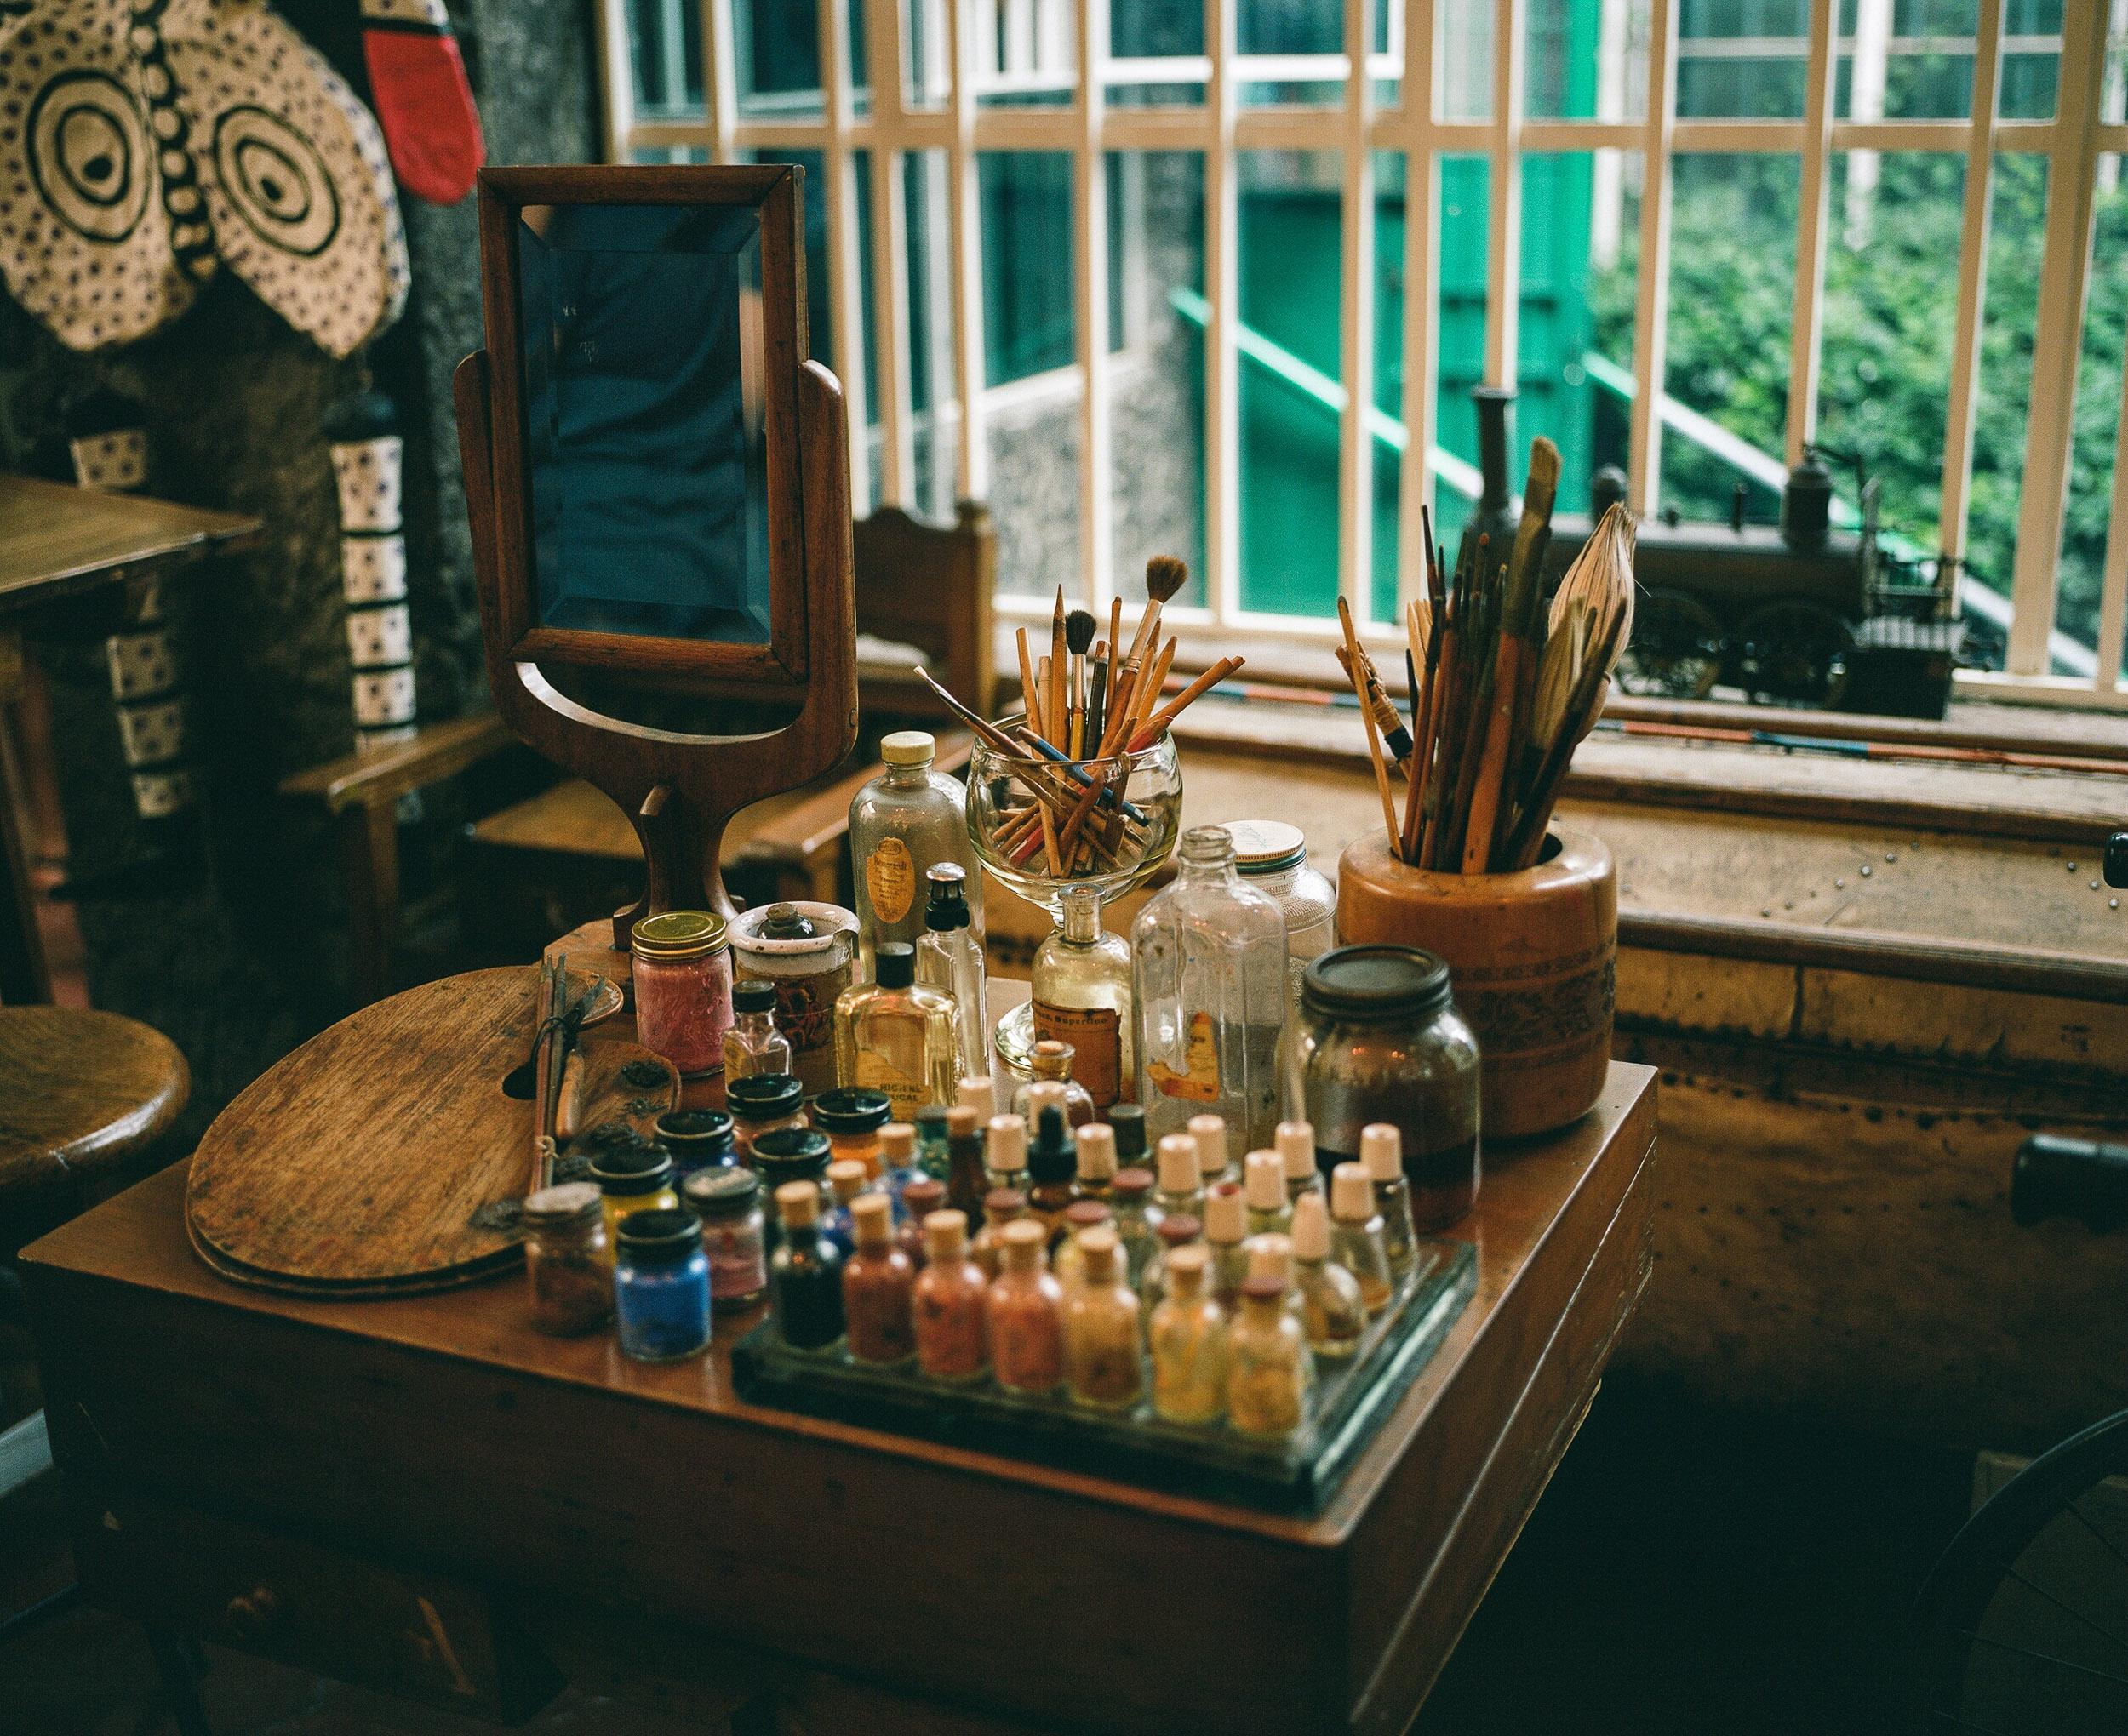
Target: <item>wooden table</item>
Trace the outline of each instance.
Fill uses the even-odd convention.
[[[1477,1297],[1336,1494],[1314,1518],[1279,1517],[748,1406],[733,1394],[729,1351],[754,1316],[723,1324],[706,1357],[656,1368],[624,1361],[609,1338],[557,1342],[532,1333],[517,1282],[376,1305],[319,1304],[232,1288],[187,1249],[179,1165],[33,1244],[21,1257],[46,1379],[52,1443],[75,1505],[77,1567],[94,1599],[150,1621],[462,1710],[522,1715],[567,1678],[711,1722],[772,1705],[784,1727],[818,1733],[1066,1728],[1111,1731],[1396,1732],[1409,1723],[1574,1434],[1648,1274],[1655,1075],[1618,1064],[1598,1109],[1557,1137],[1489,1154],[1481,1203],[1459,1231],[1479,1248]]]

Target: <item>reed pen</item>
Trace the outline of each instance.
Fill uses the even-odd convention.
[[[1387,848],[1393,853],[1399,846],[1400,832],[1376,720],[1366,688],[1364,657],[1359,647],[1350,607],[1341,594],[1338,603],[1339,617],[1347,655],[1345,666],[1360,705],[1369,752],[1382,807]]]

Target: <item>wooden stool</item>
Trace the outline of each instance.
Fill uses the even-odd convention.
[[[0,1075],[11,1087],[0,1101],[0,1210],[86,1181],[149,1148],[174,1122],[189,1098],[190,1076],[186,1059],[169,1039],[143,1024],[104,1011],[33,1006],[0,1008]]]

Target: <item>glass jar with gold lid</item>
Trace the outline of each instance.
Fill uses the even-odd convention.
[[[684,1076],[720,1072],[724,1065],[723,1038],[732,1022],[732,975],[724,921],[712,912],[678,910],[643,918],[632,928],[633,978],[638,1042],[669,1061]]]

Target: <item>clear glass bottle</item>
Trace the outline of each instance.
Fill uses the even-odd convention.
[[[522,1218],[527,1232],[524,1246],[535,1329],[551,1335],[574,1336],[598,1329],[611,1319],[614,1308],[613,1264],[606,1235],[599,1188],[591,1183],[571,1183],[533,1192],[524,1202]]]
[[[981,880],[965,819],[966,792],[960,781],[933,768],[936,742],[926,731],[903,731],[886,735],[879,748],[885,771],[861,788],[850,804],[849,825],[861,958],[860,976],[872,978],[877,946],[884,940],[914,945],[924,933],[924,899],[927,871],[935,862],[956,861],[969,876],[967,891],[973,935],[980,948],[983,935]]]
[[[1204,1241],[1211,1251],[1212,1262],[1209,1279],[1212,1294],[1221,1306],[1231,1310],[1249,1273],[1245,1197],[1240,1184],[1221,1180],[1206,1190],[1203,1223]]]
[[[1204,1195],[1197,1141],[1187,1134],[1175,1133],[1161,1139],[1158,1156],[1158,1188],[1153,1200],[1162,1214],[1186,1213],[1194,1217],[1202,1214]]]
[[[1364,1333],[1367,1312],[1356,1279],[1342,1266],[1330,1259],[1330,1216],[1320,1190],[1304,1195],[1296,1206],[1290,1241],[1293,1263],[1292,1282],[1301,1299],[1302,1322],[1311,1347],[1319,1356],[1341,1361],[1357,1353]]]
[[[1027,1122],[1020,1114],[992,1115],[986,1126],[983,1164],[986,1189],[1010,1188],[1024,1192],[1029,1185],[1027,1159]]]
[[[1180,1248],[1202,1243],[1202,1221],[1191,1213],[1170,1213],[1162,1219],[1155,1233],[1157,1248],[1147,1262],[1137,1288],[1148,1311],[1164,1297],[1166,1257]]]
[[[756,979],[737,983],[731,990],[735,1021],[724,1035],[724,1073],[727,1082],[758,1074],[791,1074],[793,1054],[788,1037],[775,1025],[774,1014],[778,994],[774,982]]]
[[[720,1312],[739,1312],[752,1308],[763,1299],[767,1289],[767,1248],[760,1178],[752,1170],[733,1165],[698,1171],[684,1186],[684,1202],[703,1222],[703,1247],[709,1263],[712,1304]]]
[[[966,872],[958,862],[937,862],[925,871],[929,893],[924,912],[924,931],[917,942],[917,984],[950,996],[954,1002],[956,1025],[956,1072],[960,1076],[987,1071],[991,1065],[991,1028],[987,1013],[986,964],[981,943],[975,935],[964,888]]]
[[[846,1260],[854,1251],[855,1244],[855,1228],[853,1210],[854,1202],[865,1192],[870,1181],[862,1162],[854,1159],[840,1159],[830,1162],[827,1170],[830,1196],[821,1225],[822,1233],[836,1245]]]
[[[1075,1198],[1074,1185],[1077,1166],[1077,1147],[1066,1125],[1061,1085],[1055,1082],[1038,1082],[1032,1107],[1034,1112],[1034,1138],[1029,1142],[1027,1161],[1029,1212],[1052,1234]]]
[[[924,1173],[918,1166],[917,1128],[912,1124],[897,1122],[885,1124],[878,1129],[879,1171],[877,1183],[892,1201],[897,1223],[906,1214],[905,1193],[910,1182],[922,1178]]]
[[[1031,1002],[1033,1029],[1038,1038],[1067,1042],[1076,1051],[1073,1071],[1098,1113],[1136,1096],[1136,1023],[1132,1015],[1131,946],[1123,937],[1107,933],[1101,926],[1098,897],[1090,886],[1071,885],[1066,889],[1061,923],[1040,943],[1031,968]]]
[[[1399,1128],[1391,1123],[1377,1122],[1362,1128],[1359,1157],[1372,1183],[1376,1212],[1382,1220],[1384,1243],[1394,1281],[1403,1283],[1413,1270],[1416,1251],[1416,1239],[1410,1208],[1409,1184],[1401,1167],[1401,1140]]]
[[[770,1265],[771,1311],[775,1330],[786,1343],[797,1349],[821,1350],[833,1345],[844,1334],[841,1253],[820,1231],[820,1191],[810,1181],[793,1181],[777,1187],[773,1196],[781,1227],[780,1239]]]
[[[1301,1299],[1293,1282],[1294,1265],[1290,1238],[1282,1234],[1269,1232],[1250,1237],[1247,1244],[1248,1265],[1246,1278],[1271,1277],[1283,1286],[1284,1307],[1305,1327]]]
[[[1338,1164],[1333,1172],[1330,1197],[1331,1213],[1330,1257],[1351,1273],[1358,1283],[1363,1302],[1370,1316],[1379,1312],[1387,1305],[1393,1292],[1393,1281],[1384,1240],[1381,1219],[1376,1208],[1373,1185],[1364,1165],[1355,1162]]]
[[[1127,1410],[1139,1402],[1145,1387],[1139,1299],[1126,1281],[1118,1240],[1113,1230],[1097,1227],[1079,1238],[1084,1276],[1062,1303],[1062,1321],[1065,1369],[1069,1396],[1074,1404],[1102,1410]]]
[[[1221,827],[1193,827],[1181,841],[1177,879],[1147,903],[1133,926],[1133,996],[1138,1039],[1139,1099],[1146,1107],[1148,1137],[1160,1137],[1181,1127],[1192,1114],[1218,1113],[1229,1126],[1232,1156],[1270,1143],[1276,1115],[1279,1040],[1289,999],[1284,917],[1274,902],[1242,882],[1234,872],[1233,842]]]
[[[1294,1433],[1304,1421],[1313,1377],[1313,1362],[1303,1328],[1284,1305],[1285,1286],[1275,1277],[1252,1277],[1243,1285],[1240,1311],[1228,1329],[1227,1402],[1228,1423],[1239,1432],[1261,1438],[1280,1438]]]
[[[916,1133],[918,1168],[925,1174],[943,1183],[951,1174],[949,1105],[930,1103],[918,1111],[913,1122]]]
[[[1323,1191],[1324,1183],[1318,1166],[1313,1126],[1306,1121],[1293,1120],[1279,1122],[1275,1134],[1275,1147],[1282,1160],[1289,1199],[1296,1204],[1302,1193]]]
[[[1238,1179],[1239,1173],[1239,1155],[1231,1149],[1232,1134],[1224,1117],[1211,1113],[1189,1116],[1184,1130],[1197,1142],[1202,1185],[1208,1189],[1221,1180]]]
[[[1244,820],[1227,823],[1227,829],[1234,841],[1237,873],[1248,883],[1278,902],[1286,922],[1290,994],[1297,997],[1305,964],[1335,945],[1336,892],[1328,880],[1307,863],[1306,838],[1299,828],[1279,821]]]
[[[1090,1228],[1114,1225],[1113,1213],[1107,1202],[1081,1198],[1067,1208],[1052,1236],[1051,1269],[1060,1282],[1067,1286],[1083,1276],[1083,1259],[1077,1247],[1077,1238]],[[1128,1270],[1127,1249],[1124,1265]]]
[[[1207,1292],[1208,1258],[1203,1248],[1187,1247],[1176,1249],[1168,1261],[1166,1296],[1151,1313],[1147,1334],[1153,1367],[1153,1403],[1156,1413],[1169,1422],[1193,1425],[1214,1422],[1225,1410],[1227,1324],[1226,1313]]]
[[[878,947],[873,960],[877,982],[854,985],[838,1000],[835,1016],[838,1084],[844,1088],[872,1088],[887,1094],[894,1119],[907,1119],[926,1103],[943,1099],[953,1085],[955,1036],[953,1002],[935,991],[913,985],[914,955],[908,945],[892,941]]]
[[[1074,1198],[1107,1202],[1111,1196],[1117,1169],[1113,1130],[1107,1123],[1092,1122],[1075,1128],[1076,1172],[1073,1187]]]
[[[912,1294],[917,1272],[911,1260],[895,1244],[891,1202],[884,1193],[867,1193],[853,1202],[854,1249],[843,1268],[844,1298],[849,1350],[854,1359],[880,1367],[905,1363],[915,1355]]]
[[[970,1381],[981,1376],[987,1363],[987,1305],[988,1278],[967,1256],[966,1219],[956,1210],[933,1212],[924,1221],[927,1260],[912,1291],[914,1326],[919,1369],[930,1378],[956,1382]]]
[[[1033,1091],[1046,1084],[1062,1087],[1067,1125],[1074,1128],[1093,1122],[1097,1113],[1094,1100],[1084,1086],[1073,1077],[1075,1054],[1073,1045],[1059,1040],[1044,1038],[1035,1044],[1031,1055],[1032,1077],[1014,1090],[1013,1111],[1034,1121],[1028,1105]]]
[[[1157,1231],[1163,1218],[1158,1208],[1151,1202],[1156,1179],[1148,1169],[1134,1167],[1118,1171],[1108,1197],[1113,1225],[1124,1253],[1129,1280],[1134,1288],[1141,1287],[1146,1268],[1158,1250]]]
[[[1016,1188],[997,1188],[984,1195],[982,1225],[968,1246],[967,1255],[981,1271],[986,1281],[995,1278],[1001,1269],[1002,1233],[1010,1223],[1024,1219],[1028,1215],[1027,1194]]]
[[[709,1265],[702,1248],[701,1221],[690,1212],[677,1209],[636,1211],[622,1220],[615,1254],[614,1295],[617,1335],[622,1352],[633,1360],[655,1362],[674,1361],[699,1353],[710,1342],[712,1308]]]
[[[1284,1160],[1275,1149],[1250,1151],[1245,1159],[1244,1186],[1249,1234],[1254,1236],[1267,1232],[1290,1234],[1293,1205],[1287,1193]]]
[[[993,1378],[1004,1391],[1040,1396],[1054,1391],[1063,1379],[1061,1309],[1063,1293],[1058,1280],[1045,1270],[1045,1238],[1039,1225],[1026,1219],[1008,1225],[1002,1242],[1002,1269],[988,1290],[987,1325]]]

